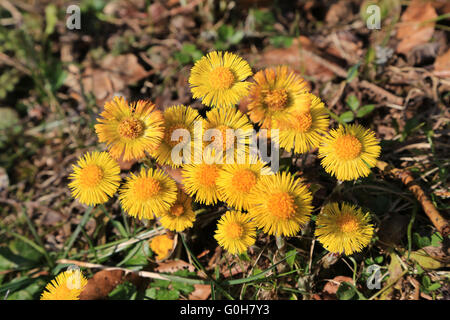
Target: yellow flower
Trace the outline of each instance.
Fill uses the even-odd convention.
[[[294,109],[300,110],[305,109],[306,112],[310,102],[308,97],[304,95],[308,88],[307,84],[304,79],[298,76],[286,66],[280,66],[275,69],[269,68],[257,72],[254,76],[255,83],[252,83],[250,88],[248,109],[248,113],[251,121],[261,124],[262,128],[272,128],[272,120],[286,119],[289,114],[285,113]]]
[[[269,174],[270,169],[266,167],[264,163],[259,160],[253,159],[253,160],[244,164],[225,164],[222,168],[217,183],[219,189],[220,199],[225,202],[230,206],[238,210],[248,210],[249,204],[248,196],[258,181],[260,176],[263,174]]]
[[[177,187],[175,181],[165,174],[162,170],[150,168],[147,172],[143,167],[137,176],[132,173],[130,177],[128,177],[126,182],[119,191],[120,194],[119,199],[124,210],[131,216],[141,219],[152,219],[167,210],[175,203],[177,196]]]
[[[207,139],[209,133],[214,134],[214,131],[207,132],[207,130],[219,130],[216,133],[220,132],[222,140],[215,141],[216,137],[214,136],[210,136],[212,142],[205,142],[205,145],[212,144],[212,148],[218,152],[223,152],[223,161],[227,162],[226,154],[227,150],[234,149],[233,158],[229,161],[237,161],[241,158],[243,163],[249,151],[248,148],[250,136],[252,135],[253,127],[246,115],[242,114],[236,107],[226,107],[222,108],[215,108],[205,114],[207,118],[204,124],[204,134]]]
[[[303,107],[299,110],[293,110],[289,115],[289,119],[286,121],[275,121],[275,128],[280,128],[279,137],[279,145],[287,151],[293,151],[296,153],[304,153],[314,148],[318,147],[322,139],[322,135],[326,134],[329,124],[329,119],[323,103],[319,98],[314,95],[309,93],[305,93],[310,99],[310,107],[305,111]]]
[[[151,152],[151,156],[155,158],[160,165],[169,165],[176,168],[179,164],[174,163],[171,155],[173,148],[182,142],[184,142],[181,146],[185,145],[187,143],[194,147],[194,129],[196,121],[199,121],[200,129],[202,129],[202,119],[196,109],[182,105],[178,105],[167,108],[164,112],[164,137],[158,148]],[[188,131],[190,135],[190,142],[184,141],[182,135],[177,139],[172,139],[172,134],[179,129],[183,129]],[[191,149],[191,157],[194,156],[192,148]],[[184,155],[180,152],[180,159]]]
[[[373,131],[365,128],[359,125],[350,125],[348,126],[341,126],[336,130],[331,130],[328,136],[324,137],[319,148],[319,158],[323,158],[321,164],[327,173],[331,173],[339,180],[354,180],[360,177],[367,177],[371,171],[370,168],[375,166],[377,159],[380,155],[381,149]]]
[[[192,227],[196,217],[195,213],[192,209],[192,198],[188,196],[180,189],[178,192],[178,196],[176,201],[170,208],[170,209],[162,213],[160,217],[160,221],[163,227],[173,231],[180,232],[188,228]]]
[[[201,98],[203,103],[208,106],[214,106],[218,107],[225,106],[231,106],[237,104],[241,98],[248,94],[249,82],[242,81],[253,74],[248,63],[240,57],[232,53],[226,52],[224,53],[215,51],[209,53],[196,62],[192,69],[189,79],[193,98]]]
[[[322,212],[317,216],[315,235],[323,246],[329,251],[335,253],[344,253],[348,255],[360,251],[370,243],[373,233],[373,225],[369,224],[370,218],[368,213],[363,214],[362,209],[347,203],[342,203],[340,208],[338,203],[334,202],[324,206]]]
[[[195,196],[195,201],[208,205],[217,203],[218,197],[218,193],[217,180],[219,176],[222,165],[218,163],[218,155],[214,156],[207,152],[203,157],[200,163],[194,163],[183,166],[182,171],[182,178],[185,190],[190,196]]]
[[[249,199],[250,206],[249,213],[254,220],[258,228],[271,235],[275,235],[294,236],[309,220],[312,209],[312,195],[304,185],[299,180],[295,180],[290,173],[283,172],[273,175],[265,176],[261,176],[259,181],[250,194]]]
[[[115,97],[113,101],[105,103],[104,111],[100,114],[103,118],[96,119],[99,123],[94,126],[100,142],[105,142],[112,156],[117,159],[122,156],[125,161],[136,159],[142,159],[145,155],[145,151],[150,152],[158,147],[164,135],[162,112],[155,110],[155,105],[149,101],[140,100],[132,104],[128,104],[123,97]]]
[[[154,237],[150,242],[150,246],[151,250],[158,256],[156,258],[159,260],[165,259],[173,248],[174,242],[174,240],[169,237],[169,236],[165,234]]]
[[[118,189],[120,182],[120,168],[116,161],[106,152],[95,152],[86,154],[77,161],[77,166],[73,165],[73,173],[70,174],[69,179],[73,181],[68,185],[71,190],[72,196],[76,198],[82,203],[89,205],[101,204],[107,201]]]
[[[40,300],[79,300],[79,296],[84,288],[87,284],[87,280],[79,270],[67,270],[67,271],[60,273],[56,278],[46,285],[45,289],[41,296]]]
[[[255,243],[256,231],[255,223],[251,221],[250,216],[239,211],[227,211],[218,222],[217,229],[214,236],[217,241],[218,241],[219,245],[232,254],[240,254],[246,251],[249,247]]]

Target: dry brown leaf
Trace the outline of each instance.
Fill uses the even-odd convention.
[[[336,294],[339,287],[342,282],[348,282],[352,284],[353,284],[353,279],[349,277],[343,276],[337,276],[333,279],[328,281],[326,285],[324,287],[322,291],[322,299],[325,300],[337,300]]]
[[[450,77],[450,49],[448,49],[445,53],[437,57],[434,64],[434,74],[439,77],[446,78]]]
[[[319,80],[326,81],[330,80],[334,77],[334,73],[314,60],[308,55],[302,53],[302,49],[313,51],[314,47],[311,41],[307,37],[301,36],[295,39],[289,48],[271,49],[264,52],[261,56],[261,60],[256,63],[257,68],[263,68],[268,66],[287,65],[289,66],[299,73],[308,75],[314,77]]]
[[[81,76],[81,86],[78,80],[76,73],[71,72],[66,79],[65,84],[78,94],[82,92],[82,87],[84,93],[92,92],[94,95],[98,104],[102,106],[105,101],[112,99],[114,95],[118,93],[129,85],[134,83],[146,77],[149,73],[140,65],[136,56],[132,54],[128,54],[116,56],[109,54],[101,61],[99,66],[95,67],[89,62],[84,62],[85,68]]]
[[[189,294],[188,299],[191,300],[207,300],[211,293],[211,286],[207,284],[194,284],[194,288],[195,288],[193,292]]]
[[[396,52],[406,54],[416,46],[426,43],[430,40],[434,32],[435,21],[429,21],[437,17],[437,14],[431,3],[418,0],[413,0],[402,16],[397,32],[397,38],[401,40],[397,47]],[[429,22],[423,23],[428,20]]]
[[[182,260],[167,260],[167,261],[159,263],[158,267],[154,269],[156,272],[173,273],[180,270],[186,270],[186,269],[190,272],[194,272],[196,268],[192,265]]]
[[[119,284],[123,281],[124,271],[120,270],[101,270],[94,275],[88,282],[85,288],[80,295],[80,300],[92,300],[105,299],[112,290]]]

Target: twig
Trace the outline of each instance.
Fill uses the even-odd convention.
[[[445,239],[450,233],[450,225],[446,219],[444,219],[434,206],[420,186],[415,182],[413,177],[410,171],[390,167],[387,163],[382,161],[378,161],[376,165],[379,169],[386,172],[392,174],[396,178],[402,181],[405,186],[411,191],[422,206],[423,209],[433,224]]]

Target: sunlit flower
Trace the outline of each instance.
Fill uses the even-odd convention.
[[[163,234],[155,237],[151,239],[150,243],[150,247],[151,249],[157,256],[156,258],[159,260],[165,259],[169,254],[173,248],[174,242],[174,240],[167,235]]]
[[[83,275],[80,270],[77,269],[73,270],[68,270],[63,272],[59,274],[56,278],[46,285],[45,289],[41,296],[40,300],[79,300],[79,297],[84,288],[87,284],[87,279]]]
[[[131,176],[126,178],[126,182],[119,191],[120,195],[119,198],[123,209],[131,216],[141,219],[152,219],[167,210],[175,203],[177,196],[177,187],[175,181],[168,176],[160,169],[149,168],[147,172],[143,167],[138,175],[131,174]]]
[[[209,205],[210,204],[215,204],[218,200],[218,193],[217,180],[223,165],[218,163],[218,158],[206,152],[200,163],[193,163],[182,166],[182,177],[185,190],[190,196],[195,197],[195,201],[201,203]]]
[[[253,132],[253,127],[246,115],[242,114],[236,107],[225,107],[223,108],[215,108],[205,114],[207,118],[204,124],[204,135],[206,139],[211,138],[211,142],[205,141],[205,146],[212,144],[212,148],[218,152],[223,152],[223,161],[227,163],[226,152],[231,149],[233,151],[230,155],[230,161],[234,162],[241,158],[244,163],[248,151],[249,139]],[[220,131],[221,141],[214,136],[214,134],[218,134]],[[207,131],[216,129],[218,131]],[[210,137],[207,135],[212,134]]]
[[[175,167],[181,165],[181,163],[174,163],[172,156],[172,151],[174,147],[178,145],[181,147],[188,143],[190,143],[191,157],[195,156],[192,148],[194,145],[194,131],[196,122],[200,123],[200,129],[202,129],[202,120],[197,110],[183,105],[177,105],[167,108],[164,112],[164,137],[158,148],[151,152],[152,157],[155,157],[158,163],[164,165],[166,164]],[[190,133],[189,141],[185,141],[183,136],[177,135],[177,129],[183,129]],[[183,157],[183,153],[179,152],[180,159]],[[177,136],[172,137],[173,133]]]
[[[248,94],[249,82],[242,81],[253,74],[248,63],[240,57],[232,53],[226,52],[224,53],[215,51],[209,53],[196,62],[192,69],[189,79],[193,98],[201,98],[203,103],[208,106],[214,106],[218,107],[225,106],[231,106],[237,104],[241,98]]]
[[[123,156],[123,160],[142,159],[145,155],[145,151],[150,152],[158,147],[164,135],[163,122],[163,118],[162,114],[159,110],[155,110],[155,105],[149,101],[140,100],[131,104],[127,103],[123,97],[115,97],[113,101],[105,102],[104,111],[99,115],[104,118],[96,119],[99,123],[94,126],[100,142],[105,142],[113,158],[117,159]]]
[[[319,98],[309,93],[304,93],[310,97],[310,104],[309,108],[303,108],[291,111],[287,120],[279,120],[275,121],[275,127],[280,129],[279,136],[279,145],[287,151],[292,151],[296,153],[304,153],[314,148],[318,147],[324,134],[326,134],[329,124],[329,119],[323,103]]]
[[[360,177],[367,177],[371,172],[370,168],[375,166],[377,159],[380,155],[381,149],[373,131],[365,128],[359,125],[350,125],[348,126],[341,126],[337,129],[331,130],[327,136],[323,138],[319,150],[318,158],[323,158],[321,163],[327,173],[331,173],[339,180],[354,180]]]
[[[73,181],[68,185],[72,192],[72,196],[76,198],[82,203],[89,205],[101,204],[107,201],[117,190],[121,181],[120,174],[120,168],[116,161],[106,152],[95,152],[87,153],[77,161],[77,165],[73,165],[73,173],[70,174],[69,179]]]
[[[162,213],[160,217],[160,221],[163,227],[173,231],[180,232],[188,228],[192,227],[196,217],[195,213],[192,209],[192,198],[187,195],[181,190],[179,190],[177,199],[175,203],[170,207],[170,209]]]
[[[216,231],[214,237],[218,241],[219,245],[232,254],[240,254],[246,251],[249,247],[255,243],[256,231],[256,224],[251,220],[249,215],[238,211],[227,211],[218,222]]]
[[[230,206],[238,210],[248,210],[249,205],[249,201],[248,197],[250,193],[262,174],[269,174],[270,170],[265,164],[258,159],[254,159],[244,164],[224,164],[217,182],[219,189],[220,199],[225,202]]]
[[[271,235],[276,235],[293,236],[309,221],[312,209],[312,195],[304,185],[299,180],[294,178],[290,173],[283,172],[273,175],[261,176],[258,183],[252,190],[249,196],[249,201],[250,205],[249,214],[254,220],[258,228]]]
[[[283,120],[288,118],[288,112],[294,109],[307,111],[310,103],[309,97],[303,94],[308,90],[308,86],[304,79],[298,76],[286,66],[280,66],[275,69],[269,68],[257,72],[254,76],[255,83],[252,83],[250,88],[248,110],[249,117],[253,122],[261,124],[263,128],[272,128],[272,120]]]
[[[346,203],[339,204],[335,202],[327,204],[317,218],[316,223],[315,235],[323,246],[329,251],[335,253],[344,253],[348,255],[360,251],[370,243],[374,230],[372,224],[369,224],[370,220],[369,213],[363,213],[361,209],[353,205]]]

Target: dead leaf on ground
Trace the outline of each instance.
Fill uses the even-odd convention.
[[[322,290],[322,293],[321,298],[324,300],[337,300],[337,298],[336,294],[341,283],[344,282],[348,282],[352,284],[353,284],[353,279],[349,277],[345,276],[337,276],[331,280],[329,280]]]
[[[188,299],[191,300],[207,300],[211,293],[211,285],[207,284],[194,284],[194,288],[195,288],[193,292],[189,294]]]
[[[418,263],[421,267],[425,269],[432,270],[443,268],[450,266],[450,260],[449,256],[445,254],[441,247],[428,246],[422,248],[419,250],[410,253],[410,259]]]
[[[141,278],[134,274],[130,274],[126,276],[124,270],[101,270],[94,275],[88,282],[86,286],[80,295],[80,300],[93,300],[106,299],[111,291],[118,285],[123,282],[127,280],[133,283],[138,288]]]
[[[94,66],[91,62],[84,61],[85,69],[81,76],[81,85],[76,73],[71,72],[66,79],[65,84],[78,94],[92,92],[96,99],[97,104],[102,105],[108,100],[112,99],[115,94],[119,93],[129,85],[134,83],[146,77],[149,73],[140,65],[136,56],[132,54],[128,54],[116,56],[109,54],[103,58],[99,66]]]
[[[443,54],[437,57],[434,64],[434,75],[444,78],[449,78],[450,76],[450,49]]]
[[[193,272],[195,271],[195,267],[187,262],[186,262],[182,260],[167,260],[167,261],[159,263],[158,267],[154,269],[156,272],[171,273],[178,272],[176,271],[183,270],[188,270],[189,272]]]
[[[435,22],[433,21],[428,21],[437,17],[437,14],[431,3],[418,0],[413,0],[401,17],[401,23],[398,23],[397,38],[401,40],[397,47],[396,52],[406,54],[416,46],[426,43],[430,40],[434,32]]]
[[[331,80],[334,76],[334,73],[305,54],[302,53],[302,49],[310,51],[313,51],[314,47],[311,41],[307,37],[301,36],[298,38],[294,39],[292,45],[288,48],[270,49],[262,53],[260,61],[256,61],[256,67],[261,69],[268,66],[287,65],[289,66],[301,74],[305,74],[314,77],[318,80],[325,81]]]

